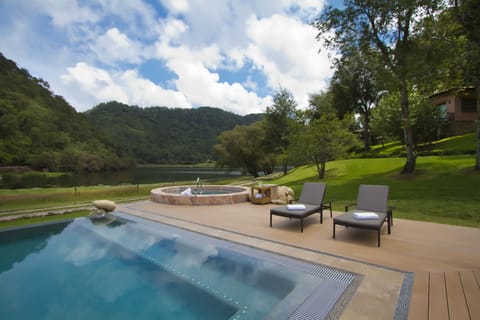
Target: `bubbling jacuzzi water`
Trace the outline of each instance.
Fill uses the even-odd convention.
[[[227,185],[198,185],[192,186],[187,185],[183,186],[171,186],[159,188],[151,190],[151,200],[160,203],[176,205],[217,205],[241,203],[249,201],[250,188]]]

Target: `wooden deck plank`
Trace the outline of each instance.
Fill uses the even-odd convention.
[[[478,270],[474,270],[474,274],[476,279],[477,285],[480,289],[480,269]]]
[[[429,306],[429,319],[434,320],[443,320],[441,319],[449,320],[448,315],[448,307],[446,291],[445,280],[445,274],[442,272],[432,272],[430,275]]]
[[[480,319],[480,289],[479,284],[477,280],[478,279],[475,275],[474,271],[461,271],[460,275],[462,282],[470,316],[470,319]]]
[[[409,320],[428,320],[428,310],[429,288],[429,272],[418,272],[414,274],[414,280],[412,290],[411,301],[409,309]]]
[[[464,292],[462,283],[460,277],[459,272],[452,271],[445,273],[445,277],[446,289],[448,305],[449,315],[450,319],[469,319],[469,313]]]

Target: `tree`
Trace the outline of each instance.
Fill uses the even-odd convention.
[[[477,113],[478,117],[477,122],[477,136],[475,169],[480,170],[480,4],[478,0],[454,0],[454,7],[457,20],[462,27],[468,39],[468,46],[467,53],[468,59],[465,59],[464,68],[471,81],[476,87],[476,93]]]
[[[410,0],[400,1],[380,0],[376,1],[354,0],[346,0],[342,9],[328,7],[314,23],[319,31],[317,39],[323,39],[327,46],[339,48],[341,54],[353,45],[364,50],[369,49],[377,51],[382,62],[388,69],[395,79],[400,95],[401,120],[406,150],[406,162],[403,168],[402,173],[411,173],[415,170],[416,158],[413,141],[408,94],[408,80],[409,74],[414,68],[415,61],[421,60],[411,38],[422,19],[437,12],[440,1],[434,0]],[[333,35],[330,35],[333,28]]]
[[[287,150],[290,142],[289,139],[292,123],[296,118],[296,109],[297,103],[291,93],[282,87],[279,92],[276,93],[273,99],[273,104],[271,107],[267,107],[264,122],[266,133],[265,145],[268,150],[276,154],[280,155],[284,173],[287,174],[288,165]]]
[[[371,109],[377,105],[383,91],[380,85],[382,71],[379,67],[378,58],[374,52],[362,52],[358,48],[352,47],[336,62],[336,69],[330,85],[334,108],[337,109],[337,114],[342,119],[345,114],[352,113],[360,114],[363,131],[364,149],[369,151],[371,139],[370,134],[370,119]]]
[[[412,106],[412,127],[415,146],[421,143],[430,143],[441,138],[443,138],[442,133],[447,124],[446,118],[445,114],[441,114],[437,106],[433,105],[428,98],[421,95],[412,88],[409,99],[410,99]]]
[[[311,94],[309,98],[309,104],[310,108],[306,110],[307,116],[312,119],[318,119],[325,114],[336,113],[340,119],[344,117],[345,113],[339,116],[338,111],[334,109],[333,104],[333,95],[331,91],[323,92]]]
[[[262,123],[258,122],[248,126],[237,126],[232,130],[222,132],[218,138],[218,144],[214,145],[215,156],[217,161],[217,165],[233,168],[241,168],[245,173],[249,173],[255,177],[259,177],[259,171],[262,171],[268,162],[270,155],[265,153],[263,148],[265,133]]]
[[[403,138],[403,134],[401,126],[401,115],[400,110],[398,107],[400,99],[398,92],[395,92],[384,95],[374,110],[372,110],[371,125],[372,130],[378,135],[380,140],[384,142],[396,140],[401,140]]]
[[[315,165],[320,179],[324,179],[327,162],[343,157],[347,154],[348,150],[352,149],[357,144],[357,139],[355,135],[348,130],[347,120],[339,120],[333,113],[322,114],[318,119],[313,119],[303,126],[298,129],[292,136],[289,151],[291,158],[296,160],[297,163],[309,163]]]
[[[437,107],[432,105],[430,101],[413,88],[408,91],[410,92],[409,99],[411,107],[411,111],[412,131],[413,141],[416,147],[420,143],[431,142],[441,137],[442,130],[446,124],[446,119],[442,117]],[[400,124],[401,114],[398,108],[400,97],[398,92],[393,92],[383,96],[377,107],[372,111],[372,127],[373,131],[381,136],[383,141],[394,140],[401,140],[403,133]]]

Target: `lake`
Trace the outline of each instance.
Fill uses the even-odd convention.
[[[19,175],[15,174],[2,174],[0,181],[0,188],[5,189],[31,188],[38,187],[42,188],[49,187],[70,187],[83,186],[106,185],[135,184],[143,184],[186,181],[190,183],[195,183],[198,177],[202,181],[208,180],[210,182],[217,180],[235,178],[241,176],[240,170],[235,170],[229,171],[225,169],[206,167],[178,167],[156,166],[140,166],[132,169],[113,172],[77,173],[68,173],[55,176],[37,172],[26,173]]]

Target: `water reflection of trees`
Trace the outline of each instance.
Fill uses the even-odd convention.
[[[25,228],[16,229],[0,232],[0,274],[11,269],[14,264],[22,261],[31,254],[41,251],[47,246],[49,239],[53,236],[62,232],[72,221],[65,222]]]

